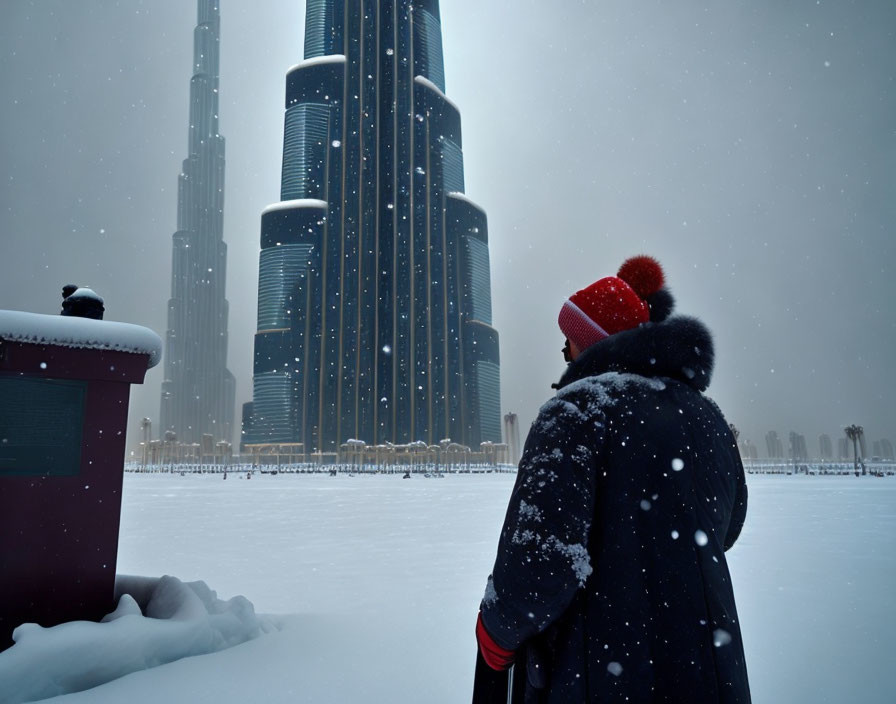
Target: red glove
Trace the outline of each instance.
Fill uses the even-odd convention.
[[[497,644],[488,633],[483,624],[480,611],[476,625],[476,635],[479,647],[486,664],[492,669],[498,671],[508,670],[513,664],[515,655],[514,651],[505,649]]]

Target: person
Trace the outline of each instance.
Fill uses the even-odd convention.
[[[671,315],[674,303],[658,261],[642,255],[626,261],[615,276],[603,278],[572,295],[561,307],[558,323],[567,340],[564,353],[568,363],[555,395],[540,410],[527,439],[477,621],[478,658],[494,672],[515,666],[513,701],[540,702],[667,702],[747,704],[750,696],[741,632],[725,552],[734,544],[744,523],[748,491],[735,439],[718,406],[702,393],[710,383],[714,360],[713,340],[706,326],[692,317]],[[507,698],[492,685],[489,696]]]

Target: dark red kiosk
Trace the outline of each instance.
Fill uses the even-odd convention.
[[[129,393],[131,384],[142,383],[147,370],[161,359],[161,339],[149,329],[126,323],[0,310],[0,650],[12,645],[12,631],[21,623],[34,622],[46,627],[73,620],[98,620],[112,610],[117,555]]]

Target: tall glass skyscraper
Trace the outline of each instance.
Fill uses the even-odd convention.
[[[203,434],[211,434],[214,439],[232,441],[235,395],[234,377],[226,367],[228,307],[225,290],[227,248],[223,240],[224,160],[224,139],[218,132],[218,85],[220,22],[218,0],[198,0],[198,19],[194,34],[194,57],[190,91],[189,155],[184,161],[178,184],[177,232],[173,235],[173,251],[171,297],[168,306],[168,323],[161,405],[161,431],[174,430],[180,442],[199,443]]]
[[[451,440],[472,446],[501,439],[498,336],[492,324],[486,213],[465,195],[460,112],[446,95],[438,0],[307,0],[304,61],[288,71],[280,201],[262,212],[258,318],[255,346],[253,402],[244,406],[244,443],[304,443],[306,450],[330,452],[350,438],[372,443]]]

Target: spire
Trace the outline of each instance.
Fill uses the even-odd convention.
[[[194,34],[193,74],[191,81],[190,96],[190,125],[189,152],[194,154],[203,140],[218,135],[218,104],[220,28],[220,18],[218,0],[198,0],[198,19]]]

